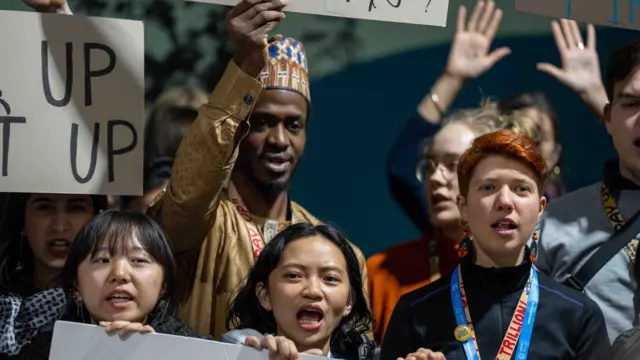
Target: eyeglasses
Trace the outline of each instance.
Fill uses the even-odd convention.
[[[439,161],[432,159],[424,159],[420,164],[416,174],[419,181],[422,181],[430,177],[440,168],[445,178],[449,179],[457,175],[458,160],[449,160]]]

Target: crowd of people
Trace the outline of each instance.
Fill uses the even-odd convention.
[[[269,359],[296,360],[300,353],[347,360],[393,360],[480,359],[480,353],[499,359],[640,359],[637,294],[640,265],[635,262],[639,235],[640,185],[640,41],[611,52],[604,77],[600,73],[594,26],[587,25],[586,43],[576,22],[564,19],[550,25],[563,65],[538,64],[538,69],[573,89],[604,124],[618,155],[603,167],[603,180],[568,194],[562,180],[562,148],[555,110],[544,94],[534,91],[495,101],[485,98],[477,108],[451,109],[451,105],[467,82],[485,73],[512,51],[508,48],[491,49],[503,15],[492,0],[478,2],[470,13],[461,5],[447,65],[397,137],[386,161],[391,194],[422,234],[420,239],[401,242],[367,259],[355,244],[290,198],[288,185],[305,150],[312,105],[306,53],[302,43],[290,37],[270,34],[283,19],[288,0],[243,0],[229,10],[226,25],[236,53],[210,95],[189,87],[172,88],[156,101],[145,130],[144,196],[128,197],[78,194],[4,193],[0,199],[0,359],[48,359],[56,320],[97,325],[125,339],[131,333],[158,333],[238,344],[269,352]],[[37,11],[73,15],[65,0],[23,0]]]

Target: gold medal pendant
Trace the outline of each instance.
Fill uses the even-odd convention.
[[[471,328],[467,325],[460,325],[455,328],[454,333],[454,337],[460,342],[466,342],[471,336]]]

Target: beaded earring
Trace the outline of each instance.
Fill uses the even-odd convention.
[[[458,255],[459,258],[463,258],[467,256],[468,254],[469,249],[471,245],[471,240],[469,236],[468,230],[464,230],[463,233],[463,238],[457,249]]]
[[[538,251],[537,247],[538,236],[536,231],[535,230],[532,236],[532,242],[530,252],[530,261],[533,263],[535,263],[537,258],[537,251]]]

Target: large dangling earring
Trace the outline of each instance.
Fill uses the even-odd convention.
[[[469,237],[469,233],[467,229],[466,228],[466,224],[464,224],[462,218],[460,221],[461,226],[464,228],[462,241],[460,243],[457,250],[459,258],[463,258],[467,256],[470,248],[471,246],[471,238]]]
[[[537,258],[538,246],[537,242],[539,237],[538,236],[537,231],[534,231],[534,232],[532,236],[532,242],[530,252],[530,262],[535,263]]]
[[[470,240],[468,236],[468,232],[464,230],[463,234],[463,238],[461,242],[458,247],[458,256],[459,258],[463,258],[467,256],[468,255],[468,251],[470,244]]]

